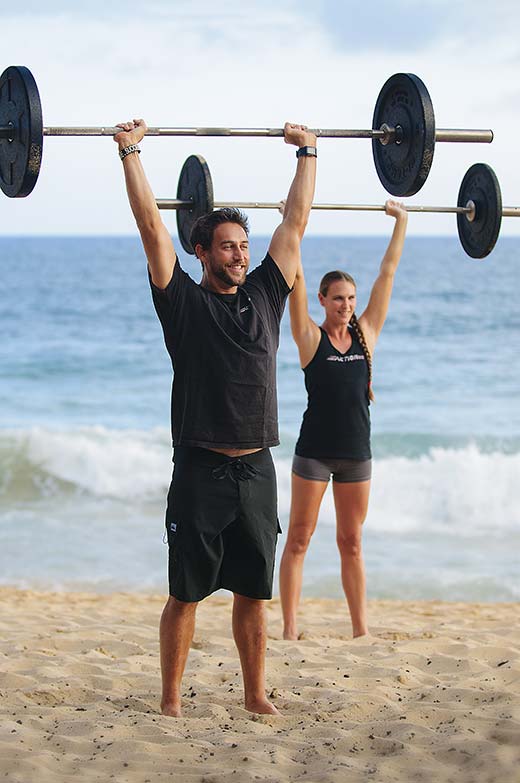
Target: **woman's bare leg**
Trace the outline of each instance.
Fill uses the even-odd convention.
[[[366,581],[362,550],[362,526],[367,514],[370,488],[370,481],[353,483],[333,482],[333,490],[337,523],[337,543],[341,558],[341,571],[342,583],[350,611],[354,638],[368,633],[366,598]]]
[[[296,615],[299,603],[302,585],[304,559],[312,535],[316,527],[320,505],[327,486],[327,482],[309,480],[302,478],[292,473],[292,492],[289,528],[286,542],[280,565],[280,593],[284,624],[283,639],[297,639],[298,635]]]

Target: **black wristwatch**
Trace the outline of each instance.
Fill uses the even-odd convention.
[[[317,157],[317,148],[313,146],[304,146],[299,148],[296,152],[296,157],[298,158],[307,156],[312,157]]]

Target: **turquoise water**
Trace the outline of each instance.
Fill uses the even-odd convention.
[[[47,588],[165,590],[166,552],[162,542],[164,502],[171,471],[169,424],[170,363],[151,301],[142,250],[137,238],[0,238],[0,335],[0,583]],[[364,544],[370,597],[416,597],[470,600],[511,600],[519,598],[520,500],[519,318],[516,297],[520,241],[504,237],[486,261],[469,261],[454,238],[407,239],[388,319],[375,355],[374,386],[377,402],[372,406],[374,479]],[[367,298],[386,244],[384,238],[314,238],[304,240],[303,255],[314,316],[321,317],[313,292],[324,271],[345,268],[357,279],[360,312]],[[304,385],[286,315],[283,320],[278,372],[281,445],[273,451],[279,478],[280,517],[284,529],[288,521],[291,456],[305,402]],[[341,596],[332,502],[328,494],[306,563],[305,589],[308,594]],[[252,240],[252,258],[259,260],[266,251],[268,239]],[[183,266],[198,280],[198,263],[182,255]]]

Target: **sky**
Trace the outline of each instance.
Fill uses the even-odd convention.
[[[429,88],[438,128],[493,128],[496,137],[492,145],[437,144],[431,173],[423,189],[408,203],[455,206],[461,178],[473,162],[488,162],[497,173],[505,206],[520,205],[519,161],[515,143],[520,101],[520,4],[503,0],[491,4],[476,0],[367,2],[322,0],[266,0],[183,3],[163,0],[117,3],[95,0],[83,5],[55,0],[37,3],[27,0],[22,4],[3,4],[0,13],[2,37],[0,72],[10,65],[26,65],[33,73],[41,95],[44,125],[112,125],[129,118],[144,117],[150,126],[282,127],[285,120],[321,127],[371,128],[374,105],[382,85],[391,74],[403,71],[417,74]],[[33,193],[26,199],[1,198],[0,235],[135,234],[135,225],[127,203],[116,145],[108,138],[45,138],[41,173]],[[141,159],[157,198],[175,197],[179,172],[185,159],[194,152],[204,156],[210,168],[216,201],[277,201],[285,196],[295,169],[294,149],[278,139],[187,138],[144,138]],[[377,178],[369,140],[320,140],[316,201],[383,204],[388,196]],[[382,213],[313,213],[308,234],[388,234],[390,223]],[[409,234],[456,234],[455,216],[411,215]],[[250,214],[253,234],[269,234],[279,221],[278,213],[257,211]],[[501,234],[520,236],[520,220],[504,218]],[[171,231],[175,235],[175,213],[162,213]]]

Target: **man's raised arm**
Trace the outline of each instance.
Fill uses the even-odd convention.
[[[114,138],[124,156],[122,159],[129,202],[139,230],[147,258],[152,280],[157,287],[162,289],[166,288],[172,277],[176,256],[171,237],[160,216],[153,193],[147,180],[137,151],[129,149],[141,141],[147,129],[144,119],[137,119],[132,122],[119,124],[121,131]]]
[[[285,205],[282,222],[275,231],[270,244],[269,253],[281,271],[288,285],[292,288],[300,258],[300,246],[307,223],[314,194],[316,174],[316,136],[308,131],[305,126],[286,123],[284,129],[285,142],[297,146],[299,154],[296,173],[290,188]]]

